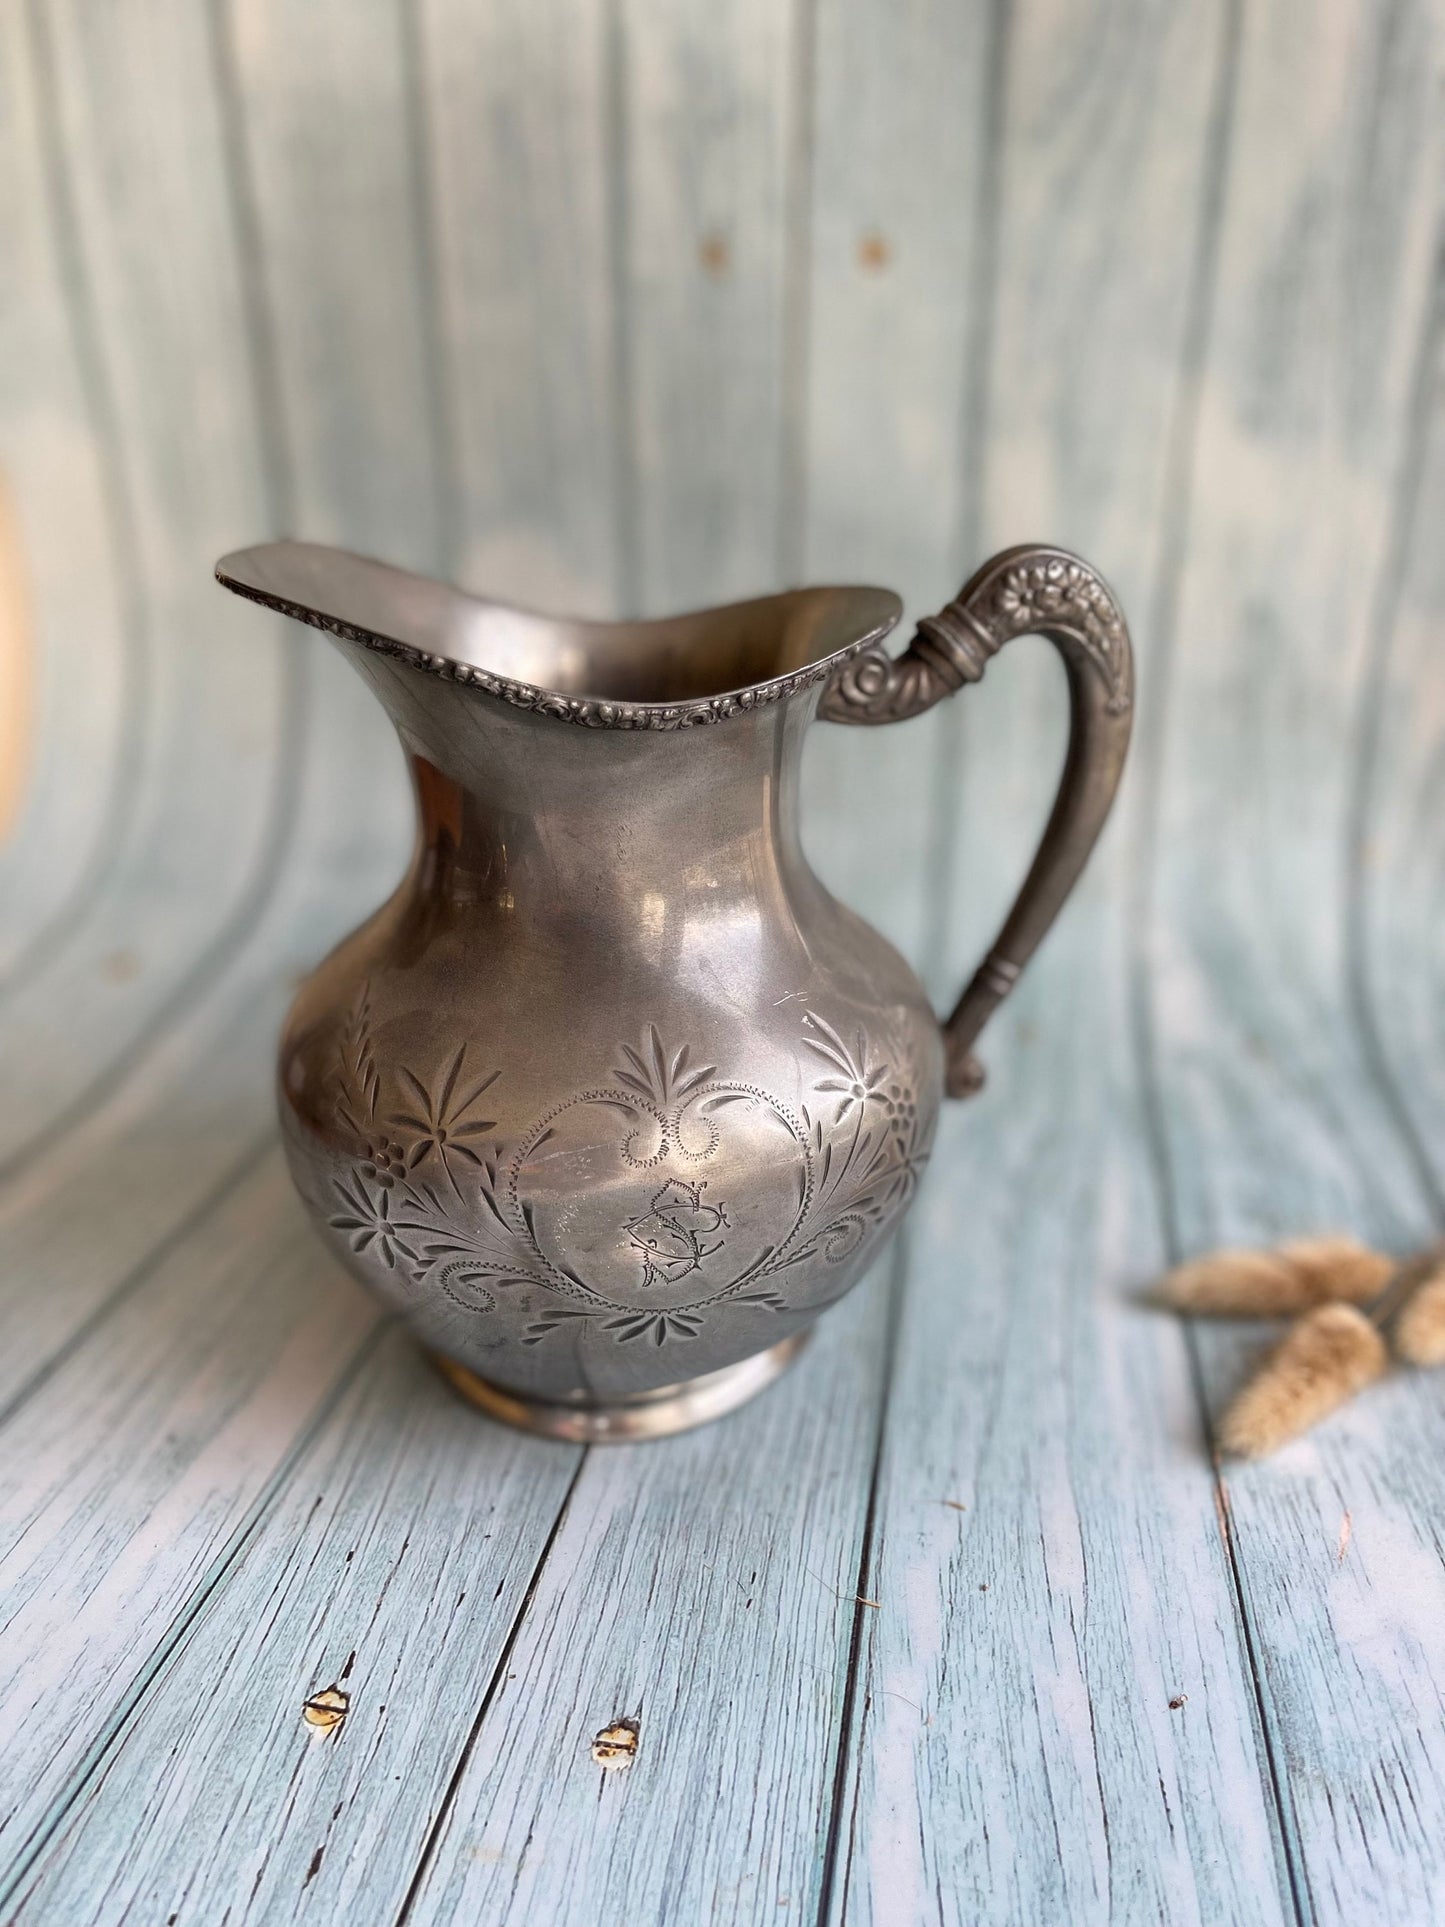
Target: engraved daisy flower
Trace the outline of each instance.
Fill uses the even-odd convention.
[[[818,1082],[815,1089],[839,1097],[839,1104],[835,1121],[841,1123],[858,1107],[865,1107],[870,1102],[884,1103],[882,1088],[889,1076],[889,1066],[885,1063],[868,1066],[866,1062],[866,1042],[860,1030],[856,1040],[856,1050],[850,1051],[836,1031],[815,1013],[808,1013],[804,1021],[819,1034],[803,1037],[804,1044],[836,1073]]]
[[[354,1178],[350,1181],[334,1180],[334,1187],[346,1210],[328,1219],[329,1227],[344,1233],[353,1253],[373,1252],[391,1269],[396,1268],[399,1257],[416,1264],[419,1253],[400,1235],[417,1227],[392,1221],[391,1199],[385,1188],[371,1195],[360,1180]]]

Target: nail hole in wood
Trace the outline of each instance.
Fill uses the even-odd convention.
[[[868,230],[860,236],[857,246],[857,257],[860,267],[867,273],[879,273],[888,266],[892,258],[892,247],[886,237],[876,230]]]
[[[592,1740],[591,1755],[594,1761],[606,1771],[625,1770],[632,1765],[636,1755],[640,1732],[640,1723],[634,1718],[622,1718],[601,1729]]]
[[[310,1696],[303,1704],[302,1715],[307,1724],[323,1732],[334,1731],[340,1727],[349,1710],[349,1695],[336,1684]]]
[[[699,259],[705,272],[713,278],[722,278],[729,272],[731,265],[731,248],[727,236],[717,231],[711,231],[703,236],[699,244]]]

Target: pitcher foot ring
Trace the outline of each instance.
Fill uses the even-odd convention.
[[[722,1369],[681,1384],[663,1387],[634,1399],[597,1404],[579,1404],[545,1401],[497,1385],[443,1354],[431,1353],[433,1362],[455,1390],[489,1416],[530,1433],[580,1443],[621,1442],[667,1436],[695,1428],[730,1413],[764,1390],[795,1361],[813,1333],[808,1327],[767,1350]]]

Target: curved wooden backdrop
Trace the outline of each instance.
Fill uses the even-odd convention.
[[[8,1923],[402,1922],[1224,1923],[1418,1927],[1445,1912],[1445,1414],[1438,1380],[1400,1378],[1262,1469],[1217,1468],[1210,1424],[1258,1338],[1150,1317],[1134,1294],[1171,1256],[1336,1224],[1403,1247],[1437,1227],[1444,1202],[1445,449],[1440,284],[1445,18],[1428,0],[17,0],[0,11],[0,794],[16,820],[0,861],[0,1909]],[[408,832],[396,749],[335,660],[212,586],[220,551],[282,530],[342,542],[554,607],[662,611],[803,578],[876,578],[924,613],[992,547],[1033,535],[1079,546],[1116,581],[1138,634],[1142,707],[1127,798],[1079,897],[988,1043],[989,1093],[951,1112],[909,1233],[787,1384],[726,1425],[663,1445],[584,1452],[508,1436],[457,1405],[307,1236],[273,1147],[268,1055],[291,982],[395,875]],[[1062,740],[1062,692],[1027,648],[949,710],[885,733],[817,731],[807,828],[820,869],[953,991],[1037,833]],[[637,1764],[604,1778],[587,1743],[620,1713],[641,1718]],[[352,1712],[329,1739],[299,1722],[302,1698],[344,1676]]]

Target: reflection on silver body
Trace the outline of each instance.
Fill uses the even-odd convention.
[[[411,761],[421,823],[415,858],[397,893],[302,986],[281,1042],[281,1110],[291,1171],[324,1239],[362,1281],[399,1310],[464,1391],[507,1421],[571,1438],[635,1437],[675,1430],[732,1409],[783,1368],[816,1316],[854,1283],[906,1211],[927,1160],[943,1088],[964,1095],[982,1080],[970,1046],[1071,888],[1109,807],[1127,743],[1133,681],[1127,635],[1115,604],[1092,570],[1060,551],[1032,548],[998,557],[894,659],[879,646],[900,613],[896,596],[870,588],[806,590],[656,623],[560,623],[472,599],[442,585],[315,545],[278,543],[228,556],[217,571],[227,587],[331,632],[388,710]],[[796,801],[802,739],[814,715],[867,724],[914,713],[977,675],[1002,641],[1029,630],[1050,634],[1066,656],[1074,705],[1070,756],[1043,848],[1004,932],[942,1030],[905,961],[817,882],[800,849]]]

